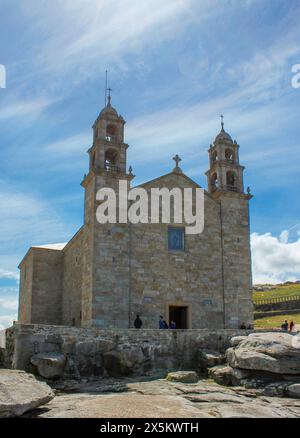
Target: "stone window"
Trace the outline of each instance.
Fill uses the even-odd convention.
[[[184,251],[185,247],[185,230],[184,228],[174,227],[169,227],[168,230],[168,250]]]

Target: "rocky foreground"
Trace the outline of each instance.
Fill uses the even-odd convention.
[[[235,337],[231,339],[231,347],[223,352],[200,350],[195,366],[195,370],[164,373],[164,379],[152,376],[145,377],[132,375],[120,378],[67,379],[59,377],[63,371],[65,357],[50,353],[35,355],[32,360],[39,378],[21,371],[0,369],[0,417],[16,416],[58,418],[64,417],[75,418],[133,418],[155,417],[160,418],[289,418],[300,418],[300,338],[286,333],[254,333],[247,336]],[[112,357],[110,364],[123,370],[126,365]],[[47,381],[53,390],[41,379],[47,375]]]
[[[174,382],[163,379],[148,381],[121,381],[105,381],[82,384],[77,393],[60,393],[45,406],[24,415],[28,417],[59,418],[63,417],[70,418],[142,418],[146,417],[161,418],[291,418],[300,418],[300,400],[289,398],[266,397],[258,390],[235,387],[230,388],[221,386],[210,380],[204,379],[196,383],[186,383]]]

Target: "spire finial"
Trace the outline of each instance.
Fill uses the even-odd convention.
[[[111,106],[111,93],[112,89],[110,88],[107,89],[108,93],[108,99],[107,106]]]
[[[108,70],[106,70],[105,73],[105,106],[111,106],[111,93],[112,89],[110,88],[108,88]],[[108,95],[107,93],[108,91]]]
[[[224,131],[224,117],[221,113],[220,117],[221,119],[221,130]]]

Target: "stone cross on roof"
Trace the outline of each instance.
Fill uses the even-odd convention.
[[[174,169],[172,170],[175,171],[181,171],[180,166],[179,168],[179,163],[182,161],[180,157],[179,157],[177,153],[172,159],[175,161],[176,165]]]
[[[178,155],[177,153],[173,158],[174,162],[175,161],[177,169],[179,166],[178,167],[179,163],[179,162],[183,161],[181,159]]]

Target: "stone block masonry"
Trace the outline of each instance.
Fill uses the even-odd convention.
[[[188,369],[197,370],[199,362],[199,353],[203,348],[223,352],[229,347],[231,337],[251,333],[247,330],[220,330],[212,331],[203,329],[187,330],[136,330],[132,329],[122,330],[104,330],[93,328],[86,328],[44,325],[20,324],[16,323],[12,328],[6,330],[6,367],[11,368],[32,371],[30,360],[33,355],[40,353],[58,352],[65,355],[67,359],[66,373],[70,376],[77,377],[105,376],[105,362],[110,360],[114,362],[120,358],[124,359],[132,374],[143,374],[160,370],[173,370]]]

